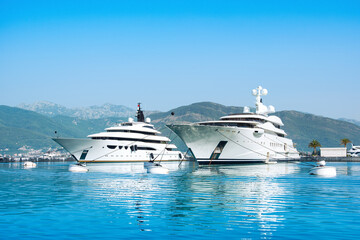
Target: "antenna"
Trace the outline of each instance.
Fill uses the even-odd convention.
[[[258,86],[257,88],[252,90],[252,93],[255,97],[256,95],[256,104],[255,102],[256,108],[256,113],[261,114],[266,114],[268,112],[268,108],[262,103],[262,99],[261,96],[264,96],[268,94],[268,90],[263,88],[262,86]]]

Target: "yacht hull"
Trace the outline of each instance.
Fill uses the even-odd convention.
[[[253,163],[271,161],[294,161],[299,160],[300,157],[297,151],[293,146],[292,140],[287,138],[281,137],[267,132],[259,133],[253,128],[247,128],[223,126],[212,126],[190,125],[168,125],[169,128],[177,134],[192,151],[199,164],[232,163]]]
[[[140,150],[131,147],[134,146],[140,146],[144,148],[153,148],[153,145],[145,143],[139,143],[132,141],[103,140],[87,139],[65,138],[53,138],[53,140],[63,147],[79,162],[86,163],[118,163],[141,162],[147,162],[151,160],[166,162],[173,162],[186,160],[181,152],[177,151],[169,151],[165,150],[166,144],[159,146],[157,150]]]

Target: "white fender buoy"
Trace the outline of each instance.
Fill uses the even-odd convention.
[[[169,170],[168,169],[161,166],[156,166],[158,167],[151,167],[148,169],[148,173],[157,174],[168,174],[169,172]]]
[[[25,161],[23,164],[24,168],[35,168],[37,166],[36,163],[29,161]]]
[[[264,163],[269,164],[276,164],[278,162],[276,161],[267,161]]]
[[[147,162],[149,163],[145,163],[144,165],[147,169],[148,174],[149,173],[156,174],[168,174],[169,172],[169,170],[168,169],[164,167],[159,164],[151,162]]]
[[[74,172],[87,172],[88,170],[87,168],[81,165],[75,164],[73,164],[69,166],[69,171]]]
[[[323,159],[322,161],[317,162],[317,166],[311,169],[310,168],[309,174],[311,175],[315,175],[327,177],[332,177],[336,176],[336,167],[326,166],[325,167],[326,163]]]

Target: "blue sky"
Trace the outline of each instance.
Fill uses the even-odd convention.
[[[176,107],[202,101],[209,101],[232,106],[253,106],[254,100],[251,90],[259,85],[269,89],[269,95],[264,98],[264,103],[274,105],[277,110],[297,110],[335,118],[344,117],[360,120],[359,102],[360,74],[360,1],[295,1],[225,1],[195,1],[138,1],[134,0],[124,1],[66,1],[36,1],[0,0],[0,60],[1,104],[15,106],[21,103],[31,103],[44,100],[71,107],[98,105],[105,103],[119,104],[135,108],[138,101],[142,102],[145,109],[166,111]]]

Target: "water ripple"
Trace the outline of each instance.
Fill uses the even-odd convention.
[[[4,235],[0,239],[26,239],[33,238],[42,239],[61,238],[72,239],[144,237],[149,239],[190,237],[194,239],[215,238],[274,239],[285,238],[302,239],[309,237],[320,236],[325,239],[334,239],[353,238],[360,234],[358,227],[360,220],[360,163],[344,164],[334,164],[338,170],[338,176],[334,178],[318,178],[307,174],[309,167],[292,164],[224,166],[206,166],[195,169],[174,171],[167,175],[154,175],[143,172],[130,173],[98,172],[94,171],[82,174],[68,172],[66,164],[40,164],[34,169],[23,169],[20,165],[0,164],[0,229]]]

